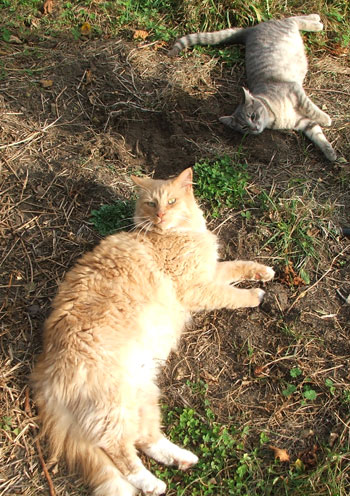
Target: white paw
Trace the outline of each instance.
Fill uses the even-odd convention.
[[[325,126],[330,126],[332,123],[332,121],[329,115],[325,113],[322,114],[319,119],[316,119],[320,125]]]
[[[336,153],[332,147],[328,142],[323,149],[324,153],[328,160],[333,161],[331,162],[336,161],[337,157]]]
[[[186,470],[198,462],[198,457],[194,454],[188,450],[181,448],[164,437],[156,442],[143,449],[146,454],[161,463],[168,465],[176,465],[182,470]]]
[[[175,463],[178,465],[179,469],[185,471],[187,470],[198,462],[198,457],[194,454],[191,452],[187,450],[181,449],[181,459],[179,456],[176,460],[175,458]]]
[[[262,278],[261,280],[264,281],[269,281],[273,279],[275,274],[275,271],[271,268],[273,267],[266,266],[265,269],[265,274]]]
[[[260,280],[264,282],[271,280],[274,277],[275,273],[273,269],[271,267],[262,265],[256,271],[254,275],[253,280]]]
[[[160,496],[166,492],[166,484],[162,481],[156,478],[153,474],[143,467],[138,472],[130,474],[126,477],[129,483],[135,487],[142,490],[143,493],[150,496]]]
[[[249,301],[246,305],[243,306],[254,308],[253,307],[259,306],[266,292],[259,288],[255,288],[253,289],[248,290],[250,294]]]
[[[261,303],[264,297],[265,293],[266,292],[259,288],[257,289],[256,290],[258,294],[259,302],[260,303]]]

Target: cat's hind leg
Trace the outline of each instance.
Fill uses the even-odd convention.
[[[302,31],[306,31],[315,32],[323,30],[323,25],[320,21],[320,16],[317,14],[309,14],[311,15],[303,16],[296,16],[289,18],[291,19],[297,23],[298,27],[298,29]]]
[[[136,446],[148,456],[161,463],[167,465],[176,465],[182,470],[186,470],[198,462],[198,457],[188,450],[181,448],[173,443],[166,439],[161,431],[161,427],[159,405],[159,391],[155,384],[150,385],[142,391],[141,404],[139,412],[139,437]]]
[[[109,467],[104,468],[107,476],[108,474],[108,479],[101,483],[95,488],[93,492],[93,496],[135,496],[139,493],[138,489],[125,480],[121,475],[119,471],[115,468]]]
[[[229,283],[247,280],[263,281],[264,282],[271,280],[274,276],[274,271],[271,267],[252,261],[239,261],[218,262],[217,264],[215,276],[215,282],[222,283]]]
[[[112,461],[118,470],[119,470],[126,481],[137,489],[142,491],[146,496],[159,496],[165,493],[166,489],[166,484],[162,481],[153,475],[150,471],[146,469],[138,455],[134,444],[131,439],[123,438],[115,446],[105,447],[102,449]]]
[[[195,465],[198,461],[198,457],[190,451],[185,449],[181,448],[164,437],[163,436],[153,443],[140,447],[145,454],[159,462],[168,466],[173,465],[177,466],[179,469],[184,471]]]
[[[121,474],[125,481],[133,486],[140,491],[149,496],[159,496],[165,493],[166,489],[166,484],[151,473],[143,464],[138,455],[137,447],[137,443],[140,433],[140,409],[146,400],[146,394],[143,390],[152,392],[152,397],[156,398],[158,394],[157,389],[155,385],[149,386],[148,378],[139,386],[133,382],[129,383],[125,382],[119,389],[119,394],[123,394],[123,400],[120,400],[120,404],[123,405],[123,410],[119,407],[111,407],[107,415],[103,417],[103,424],[109,427],[104,429],[99,442],[100,447]],[[130,367],[130,374],[134,370]],[[132,395],[128,390],[133,390]],[[119,493],[124,496],[124,493]]]

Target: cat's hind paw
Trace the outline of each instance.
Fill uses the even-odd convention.
[[[143,467],[137,473],[130,474],[126,477],[129,483],[135,487],[142,490],[143,493],[148,496],[160,496],[166,493],[166,484],[162,481],[154,476],[153,474]]]
[[[147,455],[153,458],[159,462],[168,465],[176,465],[179,469],[184,471],[187,470],[198,462],[198,457],[190,451],[185,449],[181,448],[164,437],[156,442],[146,447],[144,446],[142,449]]]
[[[182,450],[181,456],[181,460],[179,457],[176,461],[179,469],[183,471],[186,471],[198,462],[198,457],[194,454],[191,452],[187,450]]]

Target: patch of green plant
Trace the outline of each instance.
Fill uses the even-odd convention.
[[[304,405],[308,401],[314,401],[317,397],[317,393],[310,384],[311,381],[308,377],[304,378],[302,376],[302,370],[298,367],[293,367],[289,372],[290,378],[295,379],[294,383],[287,382],[286,387],[282,391],[283,396],[287,397],[291,396],[295,393],[301,394],[302,398],[301,404]],[[297,379],[300,378],[300,381]]]
[[[121,32],[131,34],[136,28],[148,32],[150,41],[156,40],[171,41],[183,34],[200,31],[213,31],[230,27],[247,27],[274,18],[279,18],[302,13],[318,12],[322,19],[327,18],[327,30],[315,35],[309,33],[306,39],[307,46],[327,50],[328,45],[332,45],[332,50],[348,46],[350,37],[349,9],[347,0],[332,0],[320,3],[316,6],[310,2],[302,5],[293,3],[289,4],[259,0],[247,3],[242,0],[237,0],[233,6],[231,0],[194,0],[183,2],[176,0],[112,0],[87,0],[65,1],[53,4],[53,14],[42,15],[43,0],[0,0],[0,9],[3,14],[3,26],[8,28],[10,24],[14,26],[16,35],[23,33],[24,25],[31,26],[31,21],[35,18],[35,29],[31,28],[31,32],[53,36],[71,33],[76,38],[81,38],[80,28],[82,23],[88,21],[91,25],[90,37],[103,36],[119,36]],[[236,59],[234,50],[232,60],[227,49],[220,47],[216,53],[230,64]]]
[[[333,208],[329,203],[321,204],[317,203],[304,186],[299,194],[294,185],[289,191],[272,194],[262,191],[258,200],[263,216],[260,220],[260,225],[264,226],[267,239],[261,249],[268,247],[272,250],[272,255],[279,259],[281,264],[286,267],[290,277],[290,284],[294,284],[294,275],[299,275],[305,284],[310,284],[310,278],[308,267],[310,261],[318,261],[320,256],[323,235],[334,238],[336,232],[330,228],[330,220]],[[296,279],[295,284],[299,283]]]
[[[207,160],[202,160],[194,165],[195,195],[206,203],[210,210],[213,217],[219,217],[225,208],[236,208],[243,209],[244,202],[247,196],[246,188],[248,183],[249,177],[246,164],[228,156],[223,156],[213,161]]]
[[[109,235],[121,230],[128,230],[132,228],[133,224],[133,216],[135,204],[134,200],[121,201],[121,200],[113,204],[101,206],[98,210],[91,210],[91,221],[95,228],[99,233],[100,235],[105,236]]]
[[[0,418],[0,429],[5,430],[3,431],[11,432],[15,435],[17,436],[20,432],[20,429],[17,427],[13,427],[13,424],[12,417],[8,416],[4,416]]]
[[[204,396],[208,386],[201,381],[197,383],[189,384],[194,393],[203,394],[203,413],[199,413],[190,408],[175,408],[171,410],[167,407],[163,406],[163,415],[167,430],[167,435],[169,439],[195,452],[199,457],[199,463],[188,472],[181,473],[181,481],[179,481],[178,470],[171,468],[158,468],[154,471],[158,477],[167,482],[168,486],[172,493],[180,496],[188,494],[205,496],[222,494],[229,495],[243,495],[248,488],[245,482],[251,478],[255,454],[251,455],[245,450],[245,441],[250,428],[244,427],[240,431],[231,426],[225,426],[218,422],[208,399]]]
[[[346,446],[332,449],[326,446],[318,448],[317,462],[316,466],[307,466],[296,456],[290,456],[290,461],[285,464],[273,458],[270,446],[271,441],[269,433],[263,430],[259,433],[253,446],[249,445],[250,428],[247,424],[241,428],[231,425],[225,425],[219,422],[207,397],[208,387],[202,380],[194,383],[187,382],[195,397],[201,398],[202,403],[198,410],[187,407],[175,407],[171,409],[167,406],[163,406],[163,419],[167,436],[171,441],[192,451],[199,457],[198,464],[184,473],[175,468],[163,467],[151,460],[152,472],[167,483],[169,496],[274,496],[279,493],[283,496],[302,496],[319,494],[338,496],[346,494],[347,476],[344,471],[346,460],[349,454]],[[312,401],[316,392],[305,384],[302,402]],[[291,376],[300,377],[298,366],[290,370]],[[289,447],[279,446],[287,453]]]

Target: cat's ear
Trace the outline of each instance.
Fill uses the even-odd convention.
[[[225,125],[231,128],[234,128],[234,115],[229,115],[231,116],[223,116],[219,118],[219,121]]]
[[[243,87],[242,88],[244,96],[244,103],[249,105],[250,104],[253,102],[253,98],[251,92],[250,94],[249,90]]]
[[[175,178],[174,182],[175,182],[181,186],[181,187],[186,188],[186,191],[192,191],[193,173],[192,168],[188,168],[183,171]]]
[[[133,175],[129,176],[136,186],[142,189],[145,188],[147,188],[152,180],[151,178],[145,177],[141,177]]]

